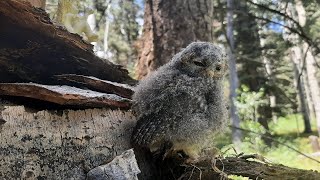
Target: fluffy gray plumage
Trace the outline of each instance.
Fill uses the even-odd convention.
[[[173,57],[171,61],[140,82],[136,89],[133,99],[134,103],[133,108],[138,120],[137,124],[132,135],[132,145],[149,148],[151,152],[159,151],[166,144],[170,144],[170,150],[177,151],[181,150],[190,157],[197,158],[204,148],[213,147],[213,137],[223,128],[226,121],[225,114],[226,109],[223,98],[223,77],[227,69],[227,60],[226,55],[221,48],[211,43],[203,42],[194,42]]]

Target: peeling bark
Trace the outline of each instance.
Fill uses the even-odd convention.
[[[13,96],[17,96],[31,98],[63,105],[85,108],[86,107],[105,107],[122,108],[129,109],[131,106],[131,100],[112,94],[107,94],[93,91],[89,90],[85,90],[73,87],[65,86],[55,86],[43,85],[31,83],[0,83],[0,95]]]
[[[122,97],[128,98],[130,99],[134,92],[134,87],[124,84],[117,83],[109,81],[103,80],[93,77],[71,74],[66,74],[64,75],[57,75],[58,78],[67,82],[72,82],[79,85],[101,92],[107,93],[111,93],[116,94]]]

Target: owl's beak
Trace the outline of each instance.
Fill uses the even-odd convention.
[[[226,65],[221,65],[221,69],[220,70],[212,69],[208,69],[205,71],[206,75],[212,78],[219,78],[223,76],[225,71],[227,67]]]
[[[213,78],[217,76],[217,72],[216,74],[214,70],[209,70],[211,69],[207,70],[206,69],[206,73],[208,76]]]

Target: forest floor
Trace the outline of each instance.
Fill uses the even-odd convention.
[[[273,122],[269,123],[270,130],[269,132],[272,136],[273,142],[271,142],[269,147],[262,139],[262,135],[258,135],[253,133],[247,132],[243,132],[243,141],[239,151],[235,152],[234,146],[231,141],[231,133],[229,129],[227,132],[227,136],[224,134],[223,136],[216,139],[217,147],[221,148],[221,152],[226,156],[229,156],[242,153],[247,154],[257,154],[261,155],[265,158],[267,162],[278,164],[282,164],[286,166],[302,169],[310,169],[320,171],[320,164],[313,160],[309,159],[289,148],[286,146],[289,146],[305,154],[309,155],[314,152],[312,152],[312,148],[308,137],[311,135],[317,135],[315,121],[312,121],[313,133],[309,134],[304,134],[303,129],[304,127],[302,117],[299,115],[290,115],[286,117],[279,117],[277,123]],[[246,121],[241,124],[241,128],[256,132],[261,134],[265,134],[265,130],[256,122],[250,121]],[[244,179],[246,178],[232,177],[232,179]],[[320,156],[316,157],[312,157],[320,161]]]

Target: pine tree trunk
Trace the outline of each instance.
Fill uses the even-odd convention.
[[[315,111],[313,101],[311,94],[310,86],[309,84],[309,80],[307,75],[307,71],[305,67],[303,70],[303,74],[305,75],[302,76],[304,83],[305,81],[304,86],[306,98],[307,103],[308,107],[309,116],[310,120],[315,119]]]
[[[229,44],[229,53],[228,51],[229,59],[229,63],[230,73],[229,77],[230,89],[230,106],[232,125],[235,127],[240,127],[240,121],[239,117],[237,113],[237,109],[235,105],[235,101],[237,96],[236,89],[237,89],[239,85],[238,84],[239,82],[236,67],[236,59],[234,53],[235,46],[233,32],[233,12],[234,4],[233,0],[228,0],[227,3],[227,10],[228,8],[227,17],[227,37]],[[233,143],[237,146],[241,143],[241,137],[242,135],[240,130],[238,129],[232,128],[232,139]]]
[[[269,59],[268,60],[265,54],[265,52],[263,49],[262,53],[263,52],[262,56],[266,71],[268,80],[270,85],[273,86],[275,86],[275,76],[272,69],[272,66]],[[276,107],[276,97],[272,92],[268,94],[269,96],[269,101],[271,112],[273,122],[275,123],[277,122],[277,118],[276,114],[273,109]],[[265,39],[261,37],[261,35],[264,30],[260,30],[259,32],[260,40],[260,44],[262,48],[265,46]]]
[[[309,109],[312,109],[308,106],[312,103],[305,101],[307,100],[305,96],[305,87],[309,84],[305,84],[304,79],[306,78],[302,78],[303,72],[303,62],[304,58],[303,51],[300,46],[300,41],[298,35],[288,33],[288,34],[285,38],[296,46],[290,48],[290,58],[293,64],[294,72],[294,76],[295,78],[294,83],[297,90],[297,91],[299,106],[300,111],[303,117],[304,125],[305,127],[304,132],[308,133],[312,132],[311,127],[310,120],[310,116]],[[299,2],[297,2],[301,0],[297,0],[297,1],[296,5],[298,4],[298,6],[295,6],[291,3],[288,4],[287,12],[285,12],[295,19],[297,19],[302,27],[305,23],[305,13],[302,13],[304,9],[300,10],[301,6],[299,6]],[[293,24],[288,23],[289,26],[293,26]],[[297,15],[297,10],[302,12],[298,13]]]
[[[303,79],[307,80],[309,80],[304,82],[306,94],[306,98],[308,106],[309,118],[309,122],[304,122],[309,124],[305,124],[305,132],[309,132],[308,133],[312,132],[310,123],[310,111],[315,110],[315,116],[318,121],[319,118],[319,126],[320,124],[320,110],[317,114],[316,110],[317,111],[316,105],[318,104],[320,108],[320,102],[318,103],[317,100],[319,101],[320,100],[319,87],[318,82],[316,78],[316,73],[314,65],[314,58],[309,50],[307,43],[304,42],[303,44],[300,44],[300,48],[303,53],[303,56],[301,53],[300,58],[300,63],[304,62],[306,65],[306,74],[304,74],[305,78]],[[297,14],[297,18],[296,18],[301,26],[302,27],[304,27],[306,23],[306,12],[304,8],[303,4],[301,0],[295,0],[295,7]],[[308,90],[310,89],[311,99],[308,95]],[[313,91],[317,91],[318,92],[313,92]],[[310,126],[310,127],[307,128],[307,126]],[[302,68],[301,71],[303,71]]]
[[[136,68],[136,75],[139,80],[170,60],[172,56],[188,45],[190,43],[194,41],[207,41],[211,42],[213,39],[212,30],[213,14],[213,5],[212,1],[202,0],[174,0],[170,1],[164,0],[145,0],[145,8],[143,34],[140,43],[139,59]]]
[[[310,117],[308,112],[308,108],[305,96],[305,92],[303,79],[301,77],[301,67],[299,63],[301,59],[301,55],[302,56],[300,47],[296,46],[291,48],[291,60],[293,64],[294,69],[295,85],[297,89],[298,95],[299,108],[302,115],[303,116],[304,124],[305,129],[304,130],[305,133],[309,133],[312,132],[311,127],[310,121]]]
[[[307,54],[306,55],[306,69],[308,78],[308,82],[310,89],[313,105],[315,111],[315,115],[317,124],[317,129],[320,137],[320,94],[319,81],[317,78],[317,72],[318,70],[315,64],[315,58],[312,54],[308,47],[307,43],[303,43],[305,44],[303,46]]]

